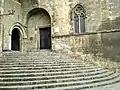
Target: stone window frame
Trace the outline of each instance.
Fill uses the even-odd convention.
[[[81,34],[85,33],[85,21],[86,15],[86,11],[82,5],[78,4],[73,8],[72,13],[73,23],[73,27],[74,29],[73,30],[74,34]]]

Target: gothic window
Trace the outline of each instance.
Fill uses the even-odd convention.
[[[86,18],[85,9],[80,5],[75,5],[77,6],[73,9],[73,13],[74,27],[74,33],[77,34],[85,33],[85,16]]]

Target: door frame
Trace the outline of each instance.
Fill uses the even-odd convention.
[[[39,28],[39,33],[40,33],[40,49],[51,49],[51,27]],[[41,39],[42,36],[41,36],[41,30],[44,36],[45,35],[45,37],[47,36],[47,40],[43,40]],[[47,44],[47,46],[45,44],[44,47],[41,47],[41,44],[44,43],[47,41],[47,43],[46,43]],[[49,34],[50,34],[50,35]],[[48,35],[49,35],[49,36]]]
[[[13,29],[13,31],[12,31],[12,35],[11,35],[11,49],[12,51],[20,51],[21,50],[21,33],[20,33],[20,30],[16,28]],[[18,37],[16,38],[17,41],[16,42],[17,42],[17,47],[16,50],[14,50],[15,48],[14,48],[14,41],[13,40],[15,40],[15,39],[13,39],[13,37]],[[16,33],[17,35],[14,35],[15,34],[15,32],[18,32]],[[13,33],[14,32],[14,33]]]
[[[20,38],[21,36],[20,41],[20,51],[23,51],[23,45],[24,47],[23,42],[24,41],[22,40],[27,39],[27,35],[25,31],[25,29],[23,25],[17,22],[13,25],[12,26],[9,31],[9,47],[8,48],[10,49],[7,49],[11,51],[12,50],[11,45],[12,32],[15,28],[19,30],[20,34]]]
[[[42,29],[42,28],[50,28],[50,31],[51,31],[51,49],[48,49],[48,50],[52,50],[52,29],[51,29],[51,25],[50,24],[45,26],[39,26],[39,27],[37,27],[38,29],[35,32],[36,33],[36,38],[37,38],[36,46],[37,45],[37,50],[42,50],[42,49],[40,49],[40,29]],[[47,50],[47,49],[46,49]]]

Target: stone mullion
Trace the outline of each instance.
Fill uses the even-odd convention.
[[[78,28],[80,34],[81,32],[81,24],[80,20],[81,16],[79,14],[78,16],[79,22],[78,20],[79,24],[79,28],[78,26],[79,30]]]

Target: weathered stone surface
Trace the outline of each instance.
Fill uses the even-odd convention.
[[[11,49],[11,40],[12,32],[14,28],[19,28],[21,37],[20,42],[21,51],[25,52],[26,51],[36,51],[40,49],[40,33],[39,29],[42,28],[47,27],[51,27],[52,45],[52,49],[55,50],[61,51],[65,51],[69,53],[73,52],[74,54],[78,54],[85,58],[90,59],[88,58],[94,59],[94,63],[95,62],[102,66],[109,68],[115,68],[113,69],[119,68],[119,61],[120,63],[119,54],[120,54],[119,47],[119,42],[120,14],[119,9],[120,11],[120,1],[118,0],[1,0],[0,3],[0,14],[1,12],[0,21],[0,51],[12,50]],[[78,35],[74,35],[74,23],[72,15],[72,11],[73,9],[77,4],[79,4],[83,6],[86,11],[85,25],[86,30],[84,34]],[[13,10],[16,12],[12,15],[9,15],[11,10]]]

